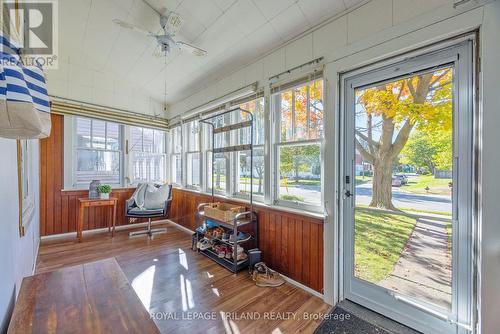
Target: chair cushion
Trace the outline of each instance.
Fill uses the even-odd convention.
[[[147,216],[154,215],[159,215],[163,214],[163,209],[141,209],[137,207],[135,207],[130,210],[129,210],[128,214],[133,215]]]
[[[170,186],[168,184],[164,184],[158,188],[149,186],[146,191],[145,194],[144,208],[149,209],[154,209],[163,208],[166,202],[169,197],[170,190]]]

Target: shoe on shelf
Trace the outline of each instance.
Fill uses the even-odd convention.
[[[248,257],[248,255],[244,252],[240,253],[237,255],[237,259],[238,263],[239,261],[243,261],[247,259]]]
[[[204,238],[198,244],[198,249],[202,250],[206,250],[212,247],[212,245],[209,241],[208,239]]]
[[[243,232],[238,232],[237,236],[236,238],[237,242],[244,242],[250,240],[251,236],[250,234]],[[233,234],[230,235],[229,241],[230,243],[234,243],[235,239]]]
[[[226,232],[224,233],[223,234],[221,240],[225,242],[228,242],[230,238],[230,236],[233,234],[230,232]]]
[[[254,267],[252,274],[252,278],[255,282],[257,286],[262,287],[276,287],[280,286],[285,283],[284,279],[280,275],[280,274],[270,269],[266,266],[264,262],[258,262]]]

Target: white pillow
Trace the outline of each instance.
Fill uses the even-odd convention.
[[[170,188],[168,184],[165,184],[158,188],[154,186],[149,185],[146,191],[145,196],[144,207],[147,209],[160,209],[164,207],[165,202],[169,196],[169,192]]]

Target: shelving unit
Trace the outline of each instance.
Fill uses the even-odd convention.
[[[209,125],[212,131],[212,203],[216,203],[215,196],[214,182],[215,172],[215,161],[214,154],[219,153],[246,151],[250,150],[250,210],[236,215],[232,222],[227,222],[205,216],[204,207],[211,203],[203,203],[198,206],[196,215],[197,227],[202,226],[207,219],[226,229],[232,230],[235,237],[234,243],[215,238],[213,240],[217,243],[225,244],[233,248],[232,259],[220,258],[214,250],[210,249],[202,250],[198,249],[198,252],[213,260],[232,272],[236,273],[248,267],[248,259],[237,261],[237,246],[253,241],[258,246],[258,225],[257,216],[253,210],[253,139],[254,133],[253,114],[246,110],[239,108],[235,108],[201,120],[199,122]],[[244,128],[250,128],[250,143],[232,146],[222,147],[215,148],[215,135]],[[215,122],[218,118],[236,112],[244,113],[248,115],[249,120],[245,120],[239,123],[225,125],[217,127]],[[241,227],[251,225],[253,228],[253,234],[249,240],[241,241],[237,241],[238,232]],[[198,231],[196,234],[196,241],[198,242],[200,238]]]

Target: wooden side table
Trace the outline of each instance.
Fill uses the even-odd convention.
[[[108,224],[108,231],[111,232],[111,223],[112,225],[112,237],[114,237],[115,228],[116,220],[116,211],[117,203],[118,199],[113,197],[108,199],[100,199],[78,198],[79,204],[79,217],[77,225],[77,236],[78,242],[82,242],[84,210],[86,208],[104,206],[110,206],[112,210],[112,220]]]

